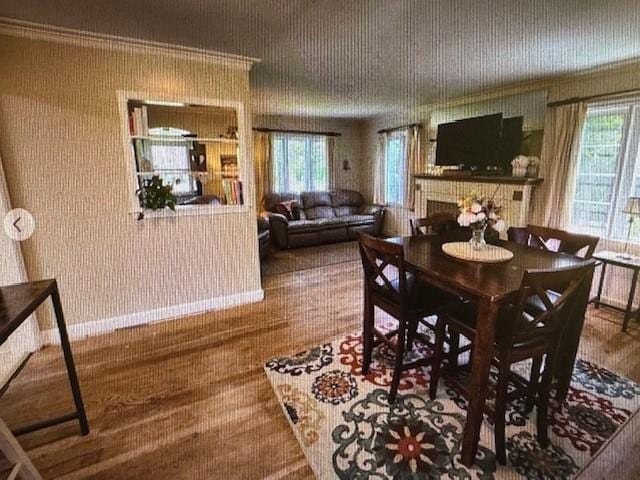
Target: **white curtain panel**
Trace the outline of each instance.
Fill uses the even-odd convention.
[[[404,181],[404,208],[410,210],[414,210],[415,198],[415,186],[414,175],[423,169],[420,136],[421,128],[415,124],[407,130],[407,147],[406,152],[407,156],[406,165],[407,169]]]
[[[374,181],[373,200],[375,204],[383,205],[386,203],[385,198],[385,162],[388,134],[389,133],[383,132],[378,135],[378,144],[374,167]]]
[[[340,170],[339,165],[336,165],[335,151],[336,145],[336,138],[333,136],[327,136],[326,139],[327,150],[328,172],[328,186],[329,190],[334,190],[337,185],[337,175]]]
[[[269,193],[273,190],[272,179],[271,150],[271,134],[264,132],[254,132],[254,139],[255,172],[256,182],[256,204],[260,209],[264,209],[264,198],[265,194]]]
[[[545,224],[553,228],[566,229],[570,220],[571,208],[575,186],[575,182],[577,167],[577,161],[582,133],[586,117],[587,107],[584,102],[549,108],[545,117],[544,138],[542,153],[543,166],[547,173],[545,180],[548,184],[546,193]]]

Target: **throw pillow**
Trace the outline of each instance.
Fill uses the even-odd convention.
[[[297,208],[297,203],[294,199],[289,201],[281,202],[275,205],[275,209],[277,213],[284,215],[288,220],[294,220],[295,218],[294,212],[294,208]],[[299,213],[297,216],[299,217]]]

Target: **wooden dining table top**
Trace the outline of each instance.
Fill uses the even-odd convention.
[[[592,260],[587,260],[571,255],[538,249],[506,241],[500,241],[495,244],[514,253],[511,260],[499,263],[483,263],[458,259],[450,256],[442,251],[442,245],[448,241],[439,236],[424,235],[409,237],[397,237],[386,239],[390,242],[403,245],[405,262],[410,268],[427,277],[435,284],[444,288],[453,289],[457,293],[465,293],[474,297],[486,299],[493,302],[505,300],[518,292],[525,270],[541,269],[539,270],[566,268],[587,263],[596,263]]]

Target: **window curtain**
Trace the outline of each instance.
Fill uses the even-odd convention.
[[[254,132],[254,153],[255,157],[256,195],[256,205],[262,210],[264,210],[264,200],[265,194],[272,192],[273,188],[271,152],[271,134],[264,132]]]
[[[404,181],[404,209],[414,210],[415,201],[415,188],[414,175],[422,171],[424,166],[422,161],[420,135],[421,128],[415,125],[407,130],[407,145],[406,152],[407,156],[406,163],[406,173]]]
[[[378,135],[378,143],[376,155],[374,162],[374,181],[373,200],[375,204],[385,205],[385,161],[388,133],[385,132]]]
[[[548,184],[546,195],[545,224],[553,228],[566,229],[570,219],[572,202],[574,194],[577,165],[577,161],[582,133],[586,118],[587,107],[585,103],[577,103],[549,108],[545,117],[544,138],[542,153],[542,161],[546,171],[545,180]]]
[[[327,136],[326,139],[327,150],[328,174],[328,178],[327,178],[329,190],[335,190],[337,186],[337,176],[340,169],[338,165],[336,165],[335,151],[336,145],[336,138],[333,136]]]

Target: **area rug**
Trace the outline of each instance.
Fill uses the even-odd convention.
[[[357,241],[350,241],[295,249],[279,250],[273,248],[270,254],[262,263],[262,271],[264,276],[269,276],[320,267],[334,264],[359,260],[358,245]]]
[[[554,403],[550,410],[549,430],[551,445],[543,450],[536,441],[535,411],[526,414],[523,402],[513,402],[507,413],[507,466],[497,465],[493,448],[493,428],[486,417],[483,423],[476,464],[469,469],[461,464],[461,444],[465,418],[466,403],[446,377],[441,380],[436,401],[428,399],[429,369],[409,370],[402,378],[396,403],[389,406],[388,393],[391,380],[393,355],[384,346],[376,347],[369,375],[361,375],[362,345],[360,334],[354,333],[304,352],[268,361],[264,367],[278,400],[317,479],[427,479],[436,478],[459,479],[505,479],[510,478],[547,479],[575,478],[597,455],[606,450],[607,441],[619,432],[640,407],[640,385],[584,360],[576,361],[568,397],[561,409]],[[423,346],[415,355],[428,353]]]

